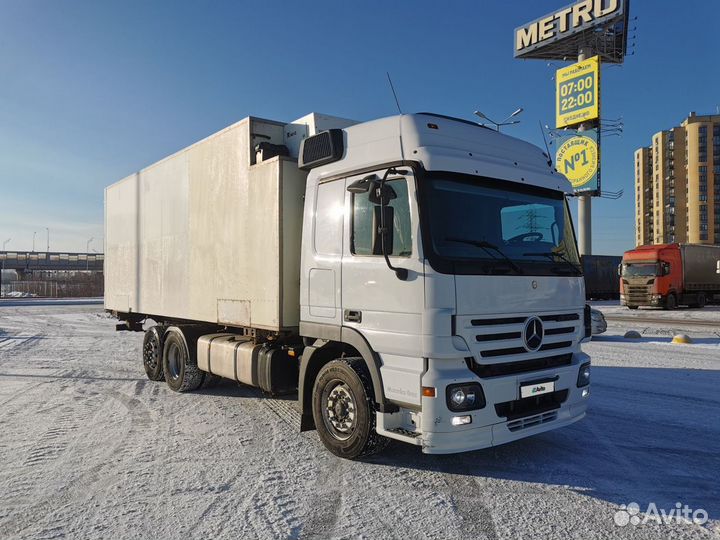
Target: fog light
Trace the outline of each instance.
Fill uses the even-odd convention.
[[[471,424],[472,422],[472,418],[469,414],[464,416],[458,416],[452,417],[452,418],[451,422],[453,426],[457,426]]]
[[[577,382],[577,387],[581,387],[589,385],[590,381],[590,363],[586,363],[581,365],[579,371]]]
[[[589,396],[590,392],[589,388],[584,388],[582,391],[582,397],[584,398]]]

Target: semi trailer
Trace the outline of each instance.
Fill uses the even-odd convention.
[[[622,261],[622,256],[596,255],[583,255],[581,258],[584,278],[586,297],[587,300],[598,300],[619,299],[618,268]]]
[[[314,429],[331,453],[352,459],[382,450],[390,438],[419,446],[426,453],[451,453],[490,447],[571,424],[584,417],[590,392],[590,359],[580,348],[592,332],[574,231],[566,199],[572,188],[539,147],[468,121],[430,113],[406,114],[361,123],[314,113],[290,123],[247,118],[105,188],[105,308],[119,319],[117,330],[143,331],[142,361],[147,377],[187,393],[221,376],[272,394],[296,393],[302,431]]]
[[[641,246],[625,252],[620,270],[620,278],[621,304],[633,309],[643,306],[661,307],[671,310],[683,305],[702,309],[708,301],[715,301],[720,295],[720,246],[710,245],[673,243]]]

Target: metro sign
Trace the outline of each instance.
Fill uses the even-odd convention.
[[[627,18],[629,10],[629,0],[580,0],[568,6],[515,29],[514,58],[561,59],[577,56],[580,47],[589,45],[595,49],[594,54],[599,54],[604,62],[621,63],[626,49],[627,35]],[[597,35],[582,34],[589,30],[598,30]]]

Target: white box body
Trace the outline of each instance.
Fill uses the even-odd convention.
[[[299,170],[294,159],[279,156],[255,165],[254,145],[265,140],[282,145],[285,124],[252,118],[247,118],[108,187],[105,193],[105,308],[113,311],[278,331],[297,328],[299,321],[299,284],[300,246],[306,173]]]

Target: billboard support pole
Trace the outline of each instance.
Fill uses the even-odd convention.
[[[592,254],[592,195],[578,195],[578,247],[581,256]],[[583,61],[592,56],[592,52],[589,47],[584,47],[579,50],[578,61]],[[578,126],[577,131],[581,132],[591,127],[587,123],[583,123]]]

